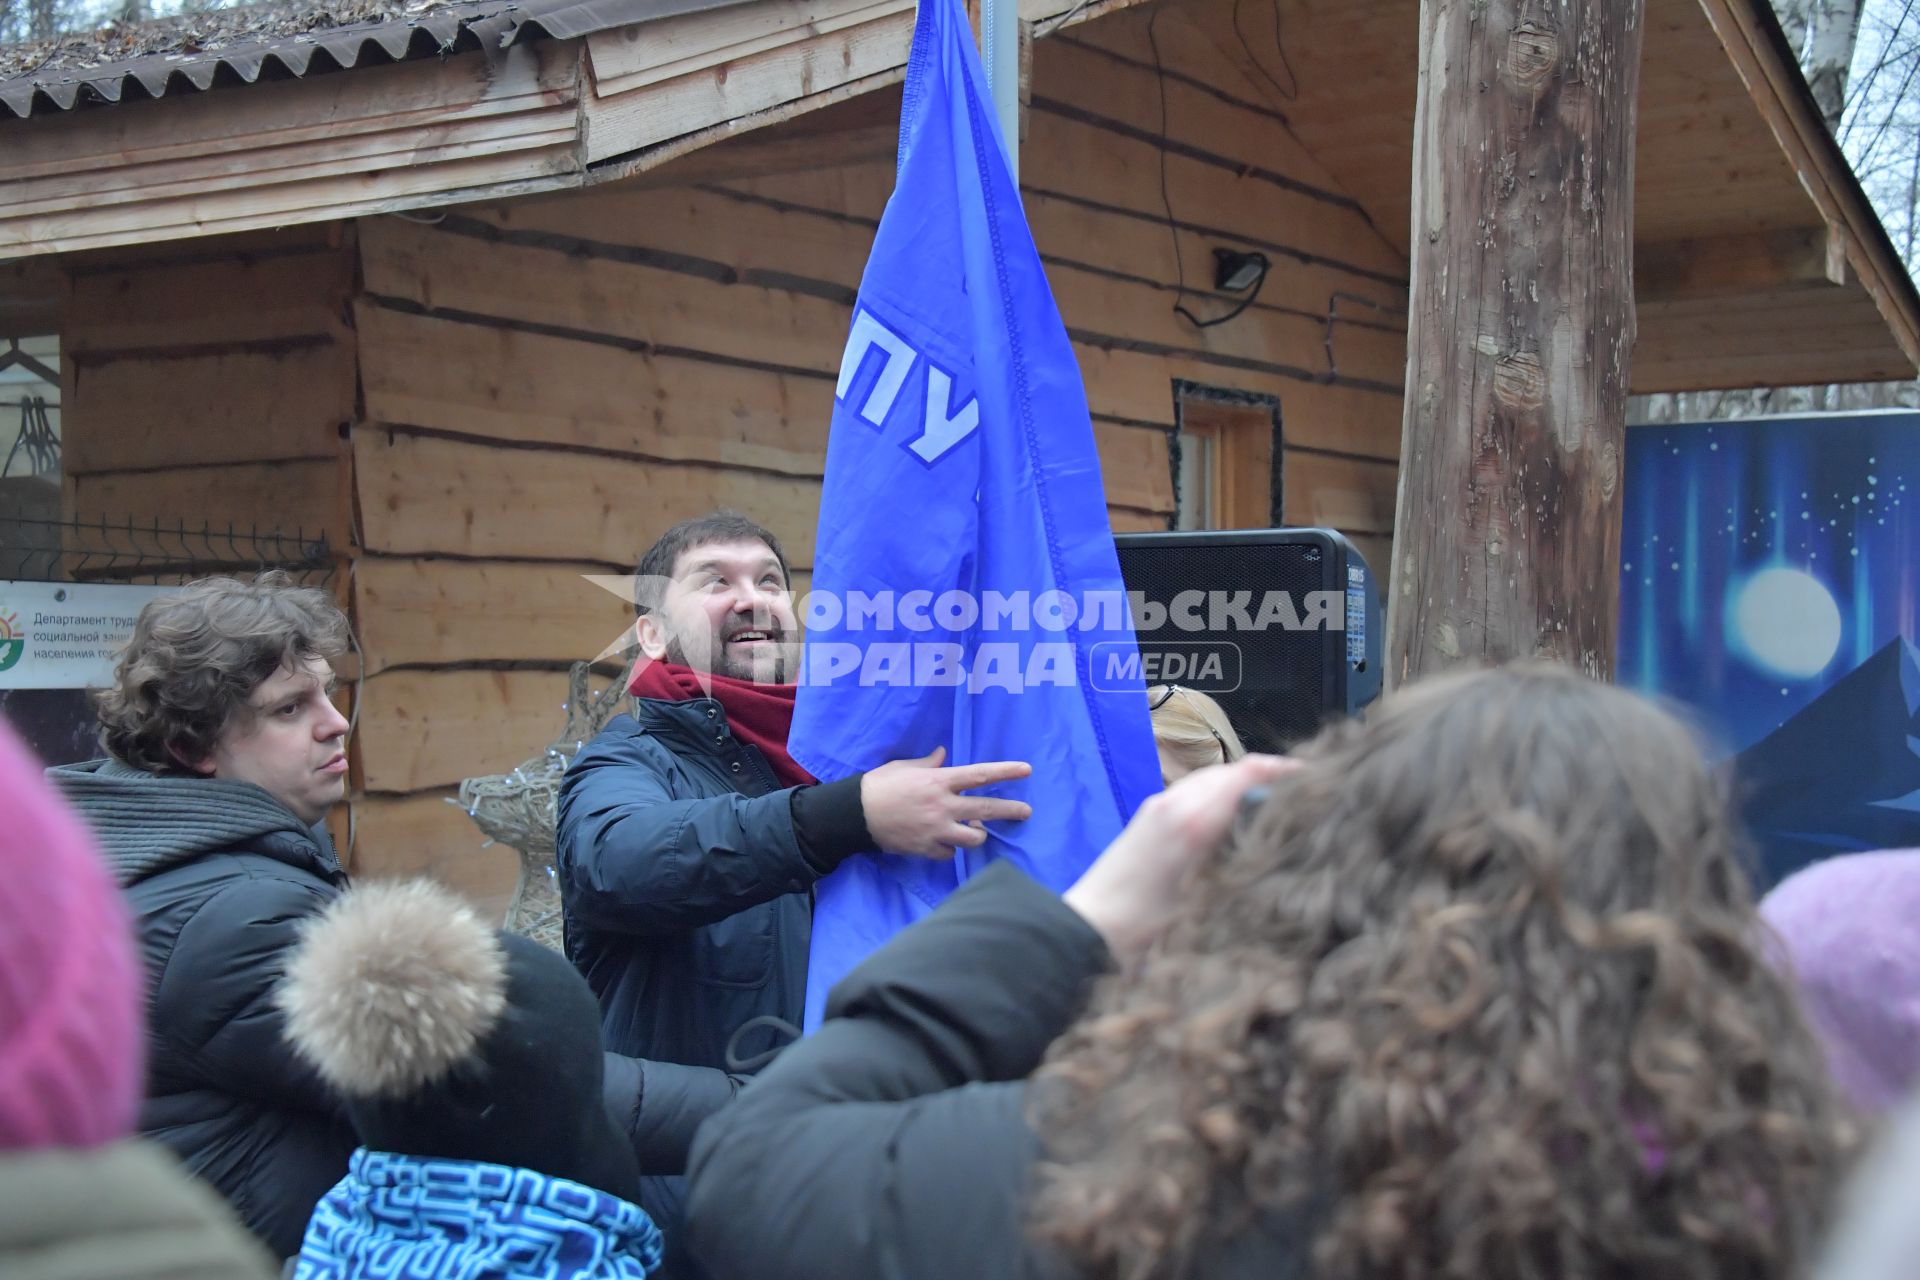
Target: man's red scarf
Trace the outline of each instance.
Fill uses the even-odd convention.
[[[659,661],[643,663],[630,681],[629,691],[634,697],[676,702],[711,696],[720,703],[733,736],[761,750],[783,787],[814,784],[817,780],[794,760],[786,748],[794,714],[797,685],[762,684],[721,675],[696,672],[683,665]]]

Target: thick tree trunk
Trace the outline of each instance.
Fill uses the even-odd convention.
[[[1774,9],[1795,58],[1803,63],[1809,23],[1809,6],[1817,0],[1774,0]]]
[[[1411,327],[1389,632],[1389,677],[1399,682],[1444,667],[1542,654],[1609,677],[1615,652],[1625,403],[1634,327],[1631,244],[1635,120],[1642,25],[1642,0],[1422,0],[1421,83],[1415,129]]]
[[[1846,90],[1862,17],[1861,0],[1814,0],[1809,17],[1810,32],[1803,64],[1812,93],[1830,129],[1838,131],[1845,110]]]

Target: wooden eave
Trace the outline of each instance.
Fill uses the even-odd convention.
[[[445,57],[0,122],[0,259],[187,238],[547,192],[630,176],[721,141],[900,81],[914,23],[914,0],[759,0],[595,32],[578,39],[533,40]],[[1134,0],[1023,0],[1022,17],[1056,27],[1088,20]]]
[[[1646,0],[1635,169],[1635,268],[1639,337],[1633,360],[1633,389],[1642,392],[1912,378],[1920,364],[1920,297],[1818,111],[1765,0]],[[1237,33],[1229,5],[1192,10],[1227,55],[1247,65],[1249,49],[1277,76],[1275,48],[1284,48],[1297,81],[1284,106],[1297,132],[1394,245],[1405,253],[1411,220],[1409,188],[1418,61],[1418,6],[1409,0],[1283,0],[1278,39],[1268,6],[1242,5]],[[1365,66],[1354,66],[1355,50],[1365,50]]]
[[[632,178],[671,161],[678,180],[747,169],[824,163],[890,149],[893,124],[853,100],[901,79],[913,24],[913,0],[762,0],[507,47],[0,123],[0,260],[461,204]],[[1907,378],[1920,368],[1920,299],[1794,67],[1765,0],[1648,0],[1636,161],[1637,392]],[[1406,253],[1419,38],[1416,0],[1282,0],[1278,7],[1213,0],[1168,0],[1204,31],[1221,59],[1270,95],[1294,131],[1393,246]],[[1021,0],[1021,16],[1039,35],[1131,5],[1136,0]]]

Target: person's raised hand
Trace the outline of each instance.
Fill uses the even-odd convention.
[[[1225,837],[1248,792],[1300,767],[1299,762],[1275,756],[1249,755],[1231,764],[1209,767],[1188,775],[1142,804],[1124,830],[1062,897],[1103,936],[1117,958],[1144,946],[1170,922],[1177,908],[1180,883],[1190,867]]]
[[[864,773],[859,791],[867,828],[882,851],[938,859],[952,858],[956,847],[978,847],[988,838],[983,823],[998,820],[1022,821],[1032,815],[1030,806],[1020,801],[966,794],[975,789],[1029,776],[1031,765],[1017,761],[989,762],[942,768],[946,750],[941,746],[923,758],[896,760]]]

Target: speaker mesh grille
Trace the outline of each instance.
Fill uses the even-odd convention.
[[[1209,693],[1220,702],[1249,750],[1278,751],[1313,735],[1337,708],[1335,680],[1344,651],[1343,633],[1336,629],[1243,628],[1223,609],[1216,618],[1203,606],[1201,620],[1228,624],[1221,629],[1185,630],[1170,615],[1156,631],[1140,630],[1141,617],[1135,617],[1147,683],[1174,682]],[[1309,615],[1308,594],[1338,588],[1327,550],[1314,541],[1206,545],[1121,545],[1120,565],[1128,590],[1168,608],[1180,593],[1198,591],[1224,601],[1247,592],[1247,614],[1257,617],[1266,592],[1286,592],[1300,615]],[[1217,666],[1208,662],[1210,654],[1221,657]]]

